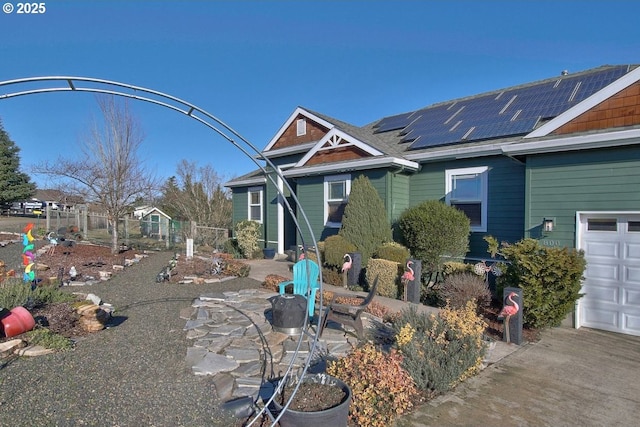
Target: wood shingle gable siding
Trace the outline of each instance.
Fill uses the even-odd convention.
[[[292,122],[282,134],[276,143],[271,148],[271,150],[295,146],[301,144],[320,140],[326,135],[329,129],[311,120],[300,114],[292,121]],[[297,134],[297,120],[304,119],[306,120],[306,134],[299,136]]]
[[[370,154],[365,152],[357,147],[353,146],[348,146],[346,147],[338,147],[325,151],[319,151],[313,155],[313,157],[306,162],[306,166],[351,160],[355,160],[371,156]]]
[[[636,83],[605,100],[593,108],[560,127],[552,133],[557,135],[606,129],[627,126],[640,125],[640,81]]]

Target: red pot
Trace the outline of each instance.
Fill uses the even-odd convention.
[[[29,331],[35,327],[35,321],[30,312],[23,307],[19,306],[10,310],[10,313],[5,317],[0,320],[4,333],[5,337],[11,337],[19,335],[25,332]]]

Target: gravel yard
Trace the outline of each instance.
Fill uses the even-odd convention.
[[[15,358],[0,367],[0,425],[25,426],[217,426],[230,426],[233,422],[224,418],[217,407],[215,392],[210,380],[193,374],[185,362],[186,350],[192,343],[186,339],[184,330],[185,320],[179,317],[180,310],[190,306],[193,299],[204,293],[220,290],[235,290],[259,287],[260,282],[248,278],[236,279],[220,283],[198,285],[194,284],[155,283],[156,274],[167,264],[173,253],[155,253],[114,276],[111,280],[90,286],[62,288],[74,292],[95,293],[105,302],[115,306],[115,326],[80,338],[74,350],[31,358]],[[20,245],[12,244],[0,249],[0,259],[11,265],[20,258]]]

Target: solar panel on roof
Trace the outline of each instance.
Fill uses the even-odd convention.
[[[410,117],[415,113],[411,112],[412,113],[405,113],[398,115],[387,117],[382,119],[374,126],[376,129],[375,133],[387,132],[392,130],[401,129],[407,126],[410,122]]]
[[[420,110],[420,116],[400,129],[400,136],[404,135],[400,142],[412,142],[410,149],[419,149],[436,146],[476,140],[497,138],[525,134],[533,130],[539,120],[553,118],[600,90],[627,72],[627,66],[621,66],[608,69],[598,70],[588,74],[566,75],[556,79],[521,87],[515,87],[484,95],[457,100],[451,103],[437,105]]]

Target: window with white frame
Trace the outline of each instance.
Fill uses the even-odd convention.
[[[446,170],[446,203],[464,212],[470,220],[471,231],[480,232],[487,232],[488,184],[488,167],[476,167],[469,168]]]
[[[263,208],[262,210],[263,191],[261,187],[253,187],[248,189],[248,219],[254,221],[262,223],[262,216]]]
[[[297,125],[297,136],[301,136],[306,135],[306,119],[302,118],[303,119],[298,119],[296,123]]]
[[[324,178],[324,208],[325,226],[336,228],[340,228],[345,207],[347,203],[351,184],[351,178],[349,174],[344,175],[328,176]]]

